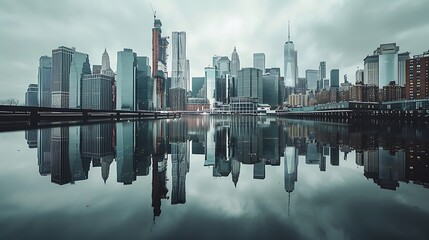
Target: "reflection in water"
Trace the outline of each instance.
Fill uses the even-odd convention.
[[[190,170],[191,156],[202,156],[205,162],[193,162],[212,168],[212,177],[230,178],[236,188],[240,175],[241,164],[253,165],[253,179],[266,179],[266,167],[278,167],[283,163],[284,173],[284,188],[290,197],[298,180],[298,168],[300,160],[307,165],[317,165],[320,172],[328,171],[327,164],[333,167],[328,169],[333,172],[340,164],[340,152],[344,153],[344,160],[348,161],[352,152],[357,166],[363,166],[363,176],[384,189],[396,190],[399,186],[399,182],[419,184],[429,188],[429,142],[426,138],[428,131],[427,126],[376,125],[351,125],[255,117],[187,117],[177,120],[106,123],[90,125],[52,128],[26,132],[26,137],[29,147],[37,147],[38,162],[40,176],[50,175],[53,183],[62,185],[87,179],[91,167],[101,167],[101,178],[105,184],[109,177],[111,165],[116,164],[116,181],[125,185],[132,184],[140,176],[152,175],[152,203],[154,219],[161,214],[161,202],[170,198],[171,204],[186,204],[186,176]],[[168,168],[171,168],[171,200],[167,189]]]

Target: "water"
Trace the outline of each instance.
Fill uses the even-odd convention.
[[[107,123],[81,126],[68,126],[18,132],[0,132],[0,226],[0,239],[269,239],[427,239],[429,216],[429,145],[427,125],[383,123],[342,124],[257,117],[205,117],[184,117],[179,120]]]

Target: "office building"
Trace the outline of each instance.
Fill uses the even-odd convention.
[[[108,54],[106,48],[102,55],[102,61],[101,70],[101,74],[112,77],[114,77],[114,73],[110,66],[110,58]]]
[[[263,91],[262,72],[260,69],[252,68],[244,68],[239,71],[238,70],[237,83],[237,97],[245,97],[256,98],[258,99],[258,103],[262,103],[263,99]]]
[[[324,85],[324,82],[323,81],[326,77],[326,63],[327,62],[323,61],[321,63],[320,61],[319,68],[319,78],[318,89],[319,91],[323,89]]]
[[[307,69],[305,72],[307,84],[307,89],[312,90],[314,93],[317,89],[317,83],[319,79],[320,81],[320,74],[319,70]]]
[[[254,53],[253,56],[253,67],[261,70],[263,74],[264,72],[265,74],[265,54],[263,53]]]
[[[112,91],[114,83],[113,77],[101,74],[88,74],[83,76],[82,83],[82,109],[107,110],[112,110],[115,108],[114,103],[113,95]]]
[[[398,81],[396,84],[400,86],[405,86],[406,78],[406,61],[411,58],[410,57],[409,52],[404,52],[406,53],[399,53],[398,56]]]
[[[210,109],[213,109],[215,106],[216,98],[215,94],[216,86],[216,71],[214,67],[206,67],[205,70],[205,80],[206,96],[208,100],[210,105]]]
[[[117,69],[116,82],[117,86],[116,93],[116,102],[117,104],[116,109],[121,110],[137,110],[136,101],[136,70],[137,66],[136,57],[136,53],[134,53],[132,49],[125,49],[117,53]]]
[[[213,67],[216,68],[216,78],[226,78],[226,76],[231,74],[231,62],[227,56],[214,56],[213,59]]]
[[[28,106],[33,106],[37,107],[38,105],[38,84],[29,84],[28,88],[25,94],[25,105]]]
[[[52,50],[52,103],[52,107],[67,108],[69,107],[69,93],[70,83],[69,79],[70,75],[70,68],[72,60],[73,55],[75,52],[75,48],[68,48],[61,45],[59,48]]]
[[[406,82],[405,86],[406,90],[406,99],[422,99],[429,98],[429,51],[427,51],[422,54],[414,56],[414,57],[406,61]]]
[[[355,74],[355,82],[357,83],[361,82],[359,83],[365,83],[365,79],[364,74],[365,76],[365,71],[361,69],[358,69]]]
[[[81,94],[82,84],[82,80],[83,76],[87,74],[91,74],[91,70],[89,62],[89,57],[87,54],[75,51],[72,57],[72,61],[70,66],[69,87],[69,108],[81,108],[81,104],[82,98]]]
[[[295,51],[294,44],[290,39],[290,26],[288,22],[288,41],[285,43],[284,48],[284,82],[286,87],[290,87],[293,88],[296,86],[298,75],[297,55],[297,51]]]
[[[379,82],[378,84],[380,90],[383,86],[387,86],[392,81],[398,82],[398,54],[399,48],[394,42],[389,44],[383,44],[374,51],[374,55],[379,55]]]
[[[279,105],[278,96],[279,89],[279,85],[278,76],[269,74],[266,74],[262,76],[263,88],[263,99],[262,103],[268,104],[272,107],[275,107]]]
[[[53,105],[51,104],[52,98],[52,58],[47,56],[43,56],[39,58],[38,77],[38,105],[41,107],[50,107]]]
[[[370,85],[374,85],[378,86],[379,70],[378,61],[378,57],[377,55],[373,55],[371,56],[367,56],[364,60],[364,79],[363,77],[364,82],[363,83]]]
[[[171,87],[174,88],[179,88],[187,90],[187,85],[186,78],[187,80],[186,65],[186,32],[173,32],[172,35],[172,71],[171,76],[172,80]]]
[[[330,87],[335,88],[339,88],[339,69],[332,69],[330,72],[330,80],[331,84]]]
[[[192,77],[192,97],[197,98],[206,98],[204,97],[206,96],[201,94],[201,90],[203,87],[205,82],[205,78],[203,77]]]
[[[236,50],[236,47],[234,47],[234,49],[232,53],[230,66],[231,74],[232,77],[235,78],[238,76],[238,71],[241,69],[240,64],[239,56]]]
[[[93,65],[92,68],[92,73],[95,74],[101,74],[102,66],[103,65]]]
[[[149,64],[149,58],[145,56],[137,56],[136,59],[137,63],[136,74],[136,102],[138,110],[153,110],[153,82],[151,76],[151,68]]]
[[[165,88],[165,81],[167,77],[167,48],[169,43],[166,37],[162,37],[162,29],[161,31],[162,24],[159,19],[155,18],[154,21],[154,26],[152,29],[152,75],[154,83],[153,89],[154,87],[153,101],[155,109],[166,109],[166,91],[169,88]]]

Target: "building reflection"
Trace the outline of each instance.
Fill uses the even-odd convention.
[[[105,184],[111,174],[112,164],[116,164],[116,182],[126,185],[132,184],[139,177],[152,182],[152,203],[154,219],[161,215],[162,201],[169,200],[172,205],[186,203],[186,176],[190,171],[191,161],[194,156],[205,160],[192,163],[211,168],[209,177],[230,178],[232,183],[237,188],[241,169],[249,167],[253,168],[253,179],[267,179],[267,168],[284,167],[284,188],[290,198],[298,180],[298,167],[308,166],[314,171],[336,171],[345,160],[354,159],[356,166],[361,167],[363,177],[383,189],[396,190],[403,183],[411,183],[429,187],[429,142],[426,138],[429,126],[407,126],[378,123],[374,124],[337,124],[307,121],[283,120],[267,117],[241,116],[220,116],[212,117],[194,116],[171,120],[156,120],[117,122],[108,122],[79,126],[66,126],[28,131],[26,137],[29,147],[37,147],[38,170],[40,175],[45,176],[50,175],[52,183],[61,185],[86,180],[92,167],[101,167],[101,179]],[[169,195],[168,182],[171,178],[171,200]]]

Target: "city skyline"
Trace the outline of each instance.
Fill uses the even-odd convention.
[[[204,68],[211,65],[212,55],[229,55],[235,46],[240,57],[241,67],[252,67],[253,53],[266,53],[266,67],[280,67],[283,74],[283,46],[287,39],[287,21],[291,21],[291,33],[298,55],[299,77],[304,77],[305,69],[316,69],[320,61],[326,61],[327,71],[334,68],[340,69],[340,83],[343,75],[347,74],[351,82],[357,68],[363,69],[363,59],[380,44],[395,42],[400,48],[400,52],[410,51],[412,56],[428,50],[429,46],[419,39],[425,39],[429,34],[429,21],[424,17],[429,8],[424,1],[396,1],[358,2],[334,0],[320,3],[316,1],[295,2],[269,1],[265,3],[244,1],[217,1],[209,4],[196,1],[159,1],[152,3],[157,15],[163,22],[163,36],[170,36],[173,31],[182,30],[186,32],[188,45],[187,57],[190,61],[191,77],[204,76]],[[132,48],[138,55],[151,57],[151,31],[153,24],[153,13],[149,1],[129,1],[126,6],[115,2],[92,2],[83,9],[82,4],[76,1],[46,2],[46,5],[29,1],[12,2],[0,1],[0,30],[1,42],[0,70],[3,74],[0,84],[8,87],[12,81],[14,86],[0,92],[3,99],[14,98],[23,103],[25,89],[32,83],[37,83],[38,60],[40,56],[47,55],[58,46],[76,47],[77,50],[88,54],[91,65],[101,64],[101,56],[106,47],[111,56],[111,66],[116,66],[116,53],[124,48]],[[181,14],[169,14],[175,10],[180,10]],[[219,24],[218,19],[223,19],[227,24]],[[253,18],[256,14],[267,18]],[[121,14],[120,18],[111,18],[117,14]],[[167,71],[171,74],[171,65]],[[167,50],[171,55],[171,47]],[[384,8],[385,12],[377,11]]]

